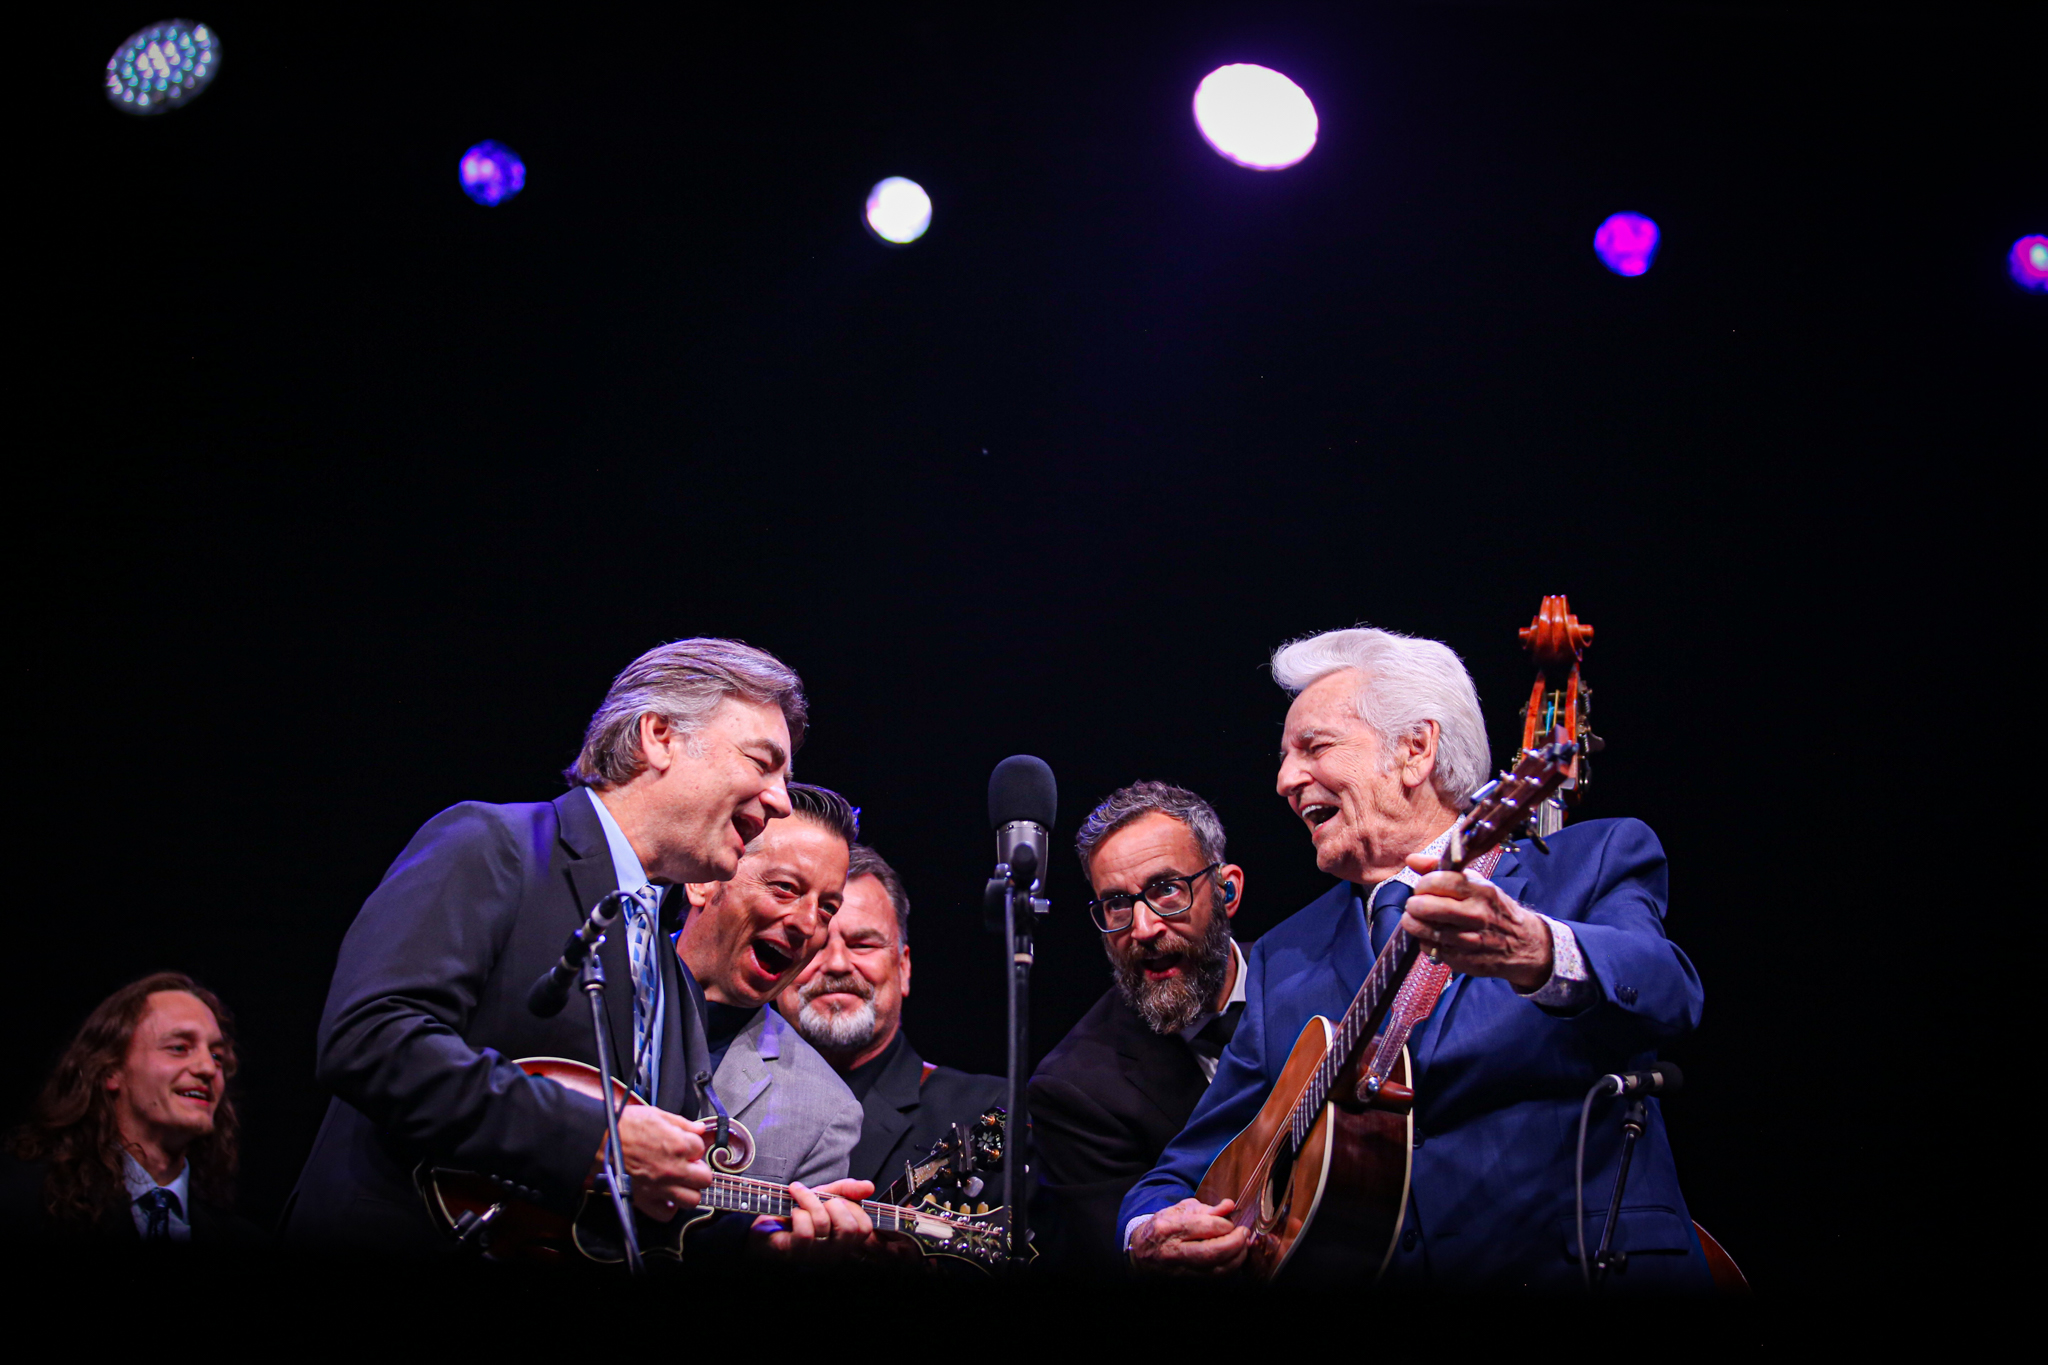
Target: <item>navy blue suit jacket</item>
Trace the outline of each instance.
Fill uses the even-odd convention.
[[[1550,837],[1547,857],[1525,843],[1504,856],[1491,879],[1523,905],[1571,925],[1602,994],[1595,1005],[1564,1018],[1519,997],[1506,980],[1455,975],[1409,1044],[1416,1068],[1416,1152],[1404,1233],[1387,1272],[1390,1285],[1458,1289],[1571,1289],[1582,1283],[1571,1230],[1579,1104],[1594,1078],[1652,1063],[1659,1047],[1685,1035],[1699,1023],[1704,995],[1692,963],[1663,933],[1669,880],[1662,846],[1646,824],[1628,819],[1577,823]],[[1356,887],[1344,882],[1259,939],[1248,960],[1248,1007],[1209,1089],[1156,1168],[1133,1188],[1119,1211],[1123,1223],[1189,1197],[1218,1152],[1255,1117],[1304,1026],[1316,1015],[1340,1019],[1371,966],[1369,933]],[[1710,1278],[1682,1196],[1658,1105],[1651,1101],[1648,1131],[1637,1145],[1614,1245],[1630,1254],[1627,1272],[1610,1280],[1615,1288],[1708,1288]],[[1595,1104],[1587,1156],[1587,1245],[1596,1248],[1621,1148],[1619,1100]],[[1362,1249],[1375,1264],[1384,1248]]]

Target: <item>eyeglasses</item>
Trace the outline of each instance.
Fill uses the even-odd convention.
[[[1088,911],[1102,933],[1117,933],[1129,928],[1133,922],[1136,902],[1142,901],[1154,915],[1163,918],[1172,918],[1186,913],[1193,905],[1193,882],[1214,872],[1222,864],[1213,863],[1193,875],[1158,877],[1137,893],[1119,893],[1088,902]]]

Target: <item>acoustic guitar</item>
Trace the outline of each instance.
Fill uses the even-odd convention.
[[[573,1218],[509,1194],[501,1183],[475,1173],[423,1165],[414,1176],[432,1215],[460,1241],[481,1247],[491,1260],[588,1260],[601,1263],[623,1263],[624,1251],[609,1193],[587,1189]],[[635,1212],[635,1226],[643,1256],[682,1260],[687,1231],[720,1212],[738,1212],[787,1218],[797,1205],[789,1187],[744,1177],[754,1155],[754,1140],[743,1124],[730,1120],[727,1142],[707,1153],[714,1177],[695,1210],[662,1224]],[[861,1203],[878,1232],[902,1235],[927,1255],[960,1260],[987,1271],[1009,1262],[1007,1208],[971,1213],[929,1206],[912,1209],[864,1199]],[[596,1098],[602,1093],[600,1072],[585,1063],[559,1058],[527,1058],[516,1062],[526,1073]],[[614,1079],[613,1102],[628,1107],[646,1102]]]
[[[1254,1279],[1269,1280],[1293,1263],[1313,1262],[1317,1271],[1333,1276],[1378,1278],[1396,1247],[1405,1210],[1410,1169],[1413,1094],[1406,1035],[1428,1013],[1403,1011],[1427,976],[1414,972],[1421,946],[1403,930],[1395,930],[1341,1020],[1313,1017],[1303,1029],[1257,1117],[1218,1154],[1196,1192],[1204,1204],[1235,1200],[1232,1220],[1255,1234],[1246,1270]],[[1453,831],[1441,866],[1460,871],[1492,849],[1524,834],[1539,808],[1570,776],[1578,750],[1559,727],[1549,743],[1526,749],[1514,769],[1474,793]]]

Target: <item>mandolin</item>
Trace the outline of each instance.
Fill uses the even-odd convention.
[[[1315,1016],[1305,1025],[1260,1113],[1219,1153],[1200,1183],[1196,1196],[1206,1205],[1234,1199],[1233,1221],[1256,1234],[1245,1270],[1255,1279],[1270,1280],[1292,1264],[1309,1267],[1302,1276],[1352,1277],[1361,1271],[1376,1279],[1395,1251],[1406,1206],[1413,1122],[1408,1033],[1428,1015],[1449,969],[1421,958],[1420,944],[1398,928],[1387,943],[1340,1021]],[[1559,727],[1549,743],[1526,748],[1513,769],[1475,792],[1452,832],[1441,867],[1461,871],[1525,830],[1541,806],[1568,778],[1579,751]]]
[[[573,1218],[525,1200],[509,1197],[501,1183],[474,1173],[422,1165],[414,1176],[431,1214],[461,1242],[480,1247],[491,1260],[588,1260],[603,1263],[623,1262],[624,1252],[609,1194],[587,1189]],[[753,1138],[743,1125],[730,1120],[727,1142],[707,1153],[714,1177],[695,1210],[664,1224],[635,1214],[642,1255],[682,1260],[687,1230],[724,1211],[788,1218],[797,1205],[788,1187],[743,1176],[753,1157]],[[878,1232],[904,1236],[927,1255],[956,1259],[990,1271],[1009,1262],[1007,1209],[970,1213],[931,1206],[910,1208],[865,1199],[860,1203]],[[527,1058],[516,1063],[526,1072],[593,1097],[602,1094],[599,1071],[583,1063],[562,1058]],[[633,1105],[646,1102],[614,1079],[614,1103]]]

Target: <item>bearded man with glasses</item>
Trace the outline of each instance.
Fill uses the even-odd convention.
[[[1244,872],[1226,860],[1224,830],[1212,807],[1192,792],[1160,782],[1140,782],[1114,793],[1090,814],[1077,835],[1077,850],[1094,896],[1089,908],[1112,966],[1113,985],[1040,1065],[1028,1090],[1040,1176],[1033,1214],[1041,1256],[1049,1268],[1118,1273],[1125,1265],[1117,1210],[1125,1194],[1152,1166],[1189,1117],[1212,1079],[1246,1001],[1244,956],[1232,937],[1231,920],[1243,903]]]

